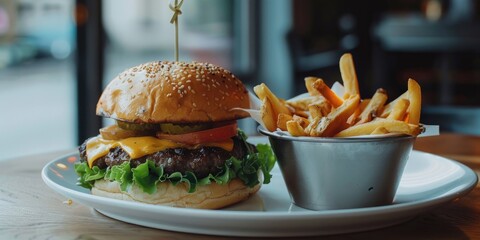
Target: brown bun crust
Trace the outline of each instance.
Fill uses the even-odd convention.
[[[195,193],[188,193],[185,184],[179,184],[175,186],[169,183],[160,183],[157,187],[157,192],[153,194],[149,194],[134,186],[126,192],[121,191],[118,183],[105,180],[97,180],[92,190],[92,194],[116,199],[152,204],[186,208],[209,209],[216,209],[225,207],[245,200],[258,191],[262,185],[258,184],[252,188],[245,186],[240,179],[233,179],[230,183],[223,185],[213,183],[203,186],[197,186]]]
[[[142,123],[160,123],[164,122],[177,123],[195,123],[231,120],[248,117],[248,113],[237,110],[230,110],[234,108],[249,108],[249,101],[248,92],[242,82],[229,71],[211,64],[194,62],[190,63],[161,61],[156,61],[143,64],[126,70],[111,81],[102,94],[97,105],[96,114],[102,116],[129,122]]]

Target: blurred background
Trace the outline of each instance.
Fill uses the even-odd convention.
[[[184,61],[207,61],[232,70],[249,88],[263,81],[282,98],[289,98],[305,91],[303,78],[310,75],[321,77],[329,84],[341,80],[338,65],[339,58],[345,51],[353,54],[363,97],[370,97],[378,87],[384,87],[392,100],[406,90],[407,78],[413,77],[421,84],[423,93],[423,123],[441,125],[441,131],[458,132],[480,136],[480,0],[371,0],[367,6],[363,1],[295,0],[185,0],[180,18],[180,59]],[[89,137],[97,134],[103,120],[95,116],[95,104],[104,86],[117,74],[127,68],[152,60],[173,60],[174,28],[169,22],[172,15],[168,0],[0,0],[0,160],[34,153],[73,148]],[[249,134],[255,134],[255,124],[250,120],[242,120],[241,125]]]

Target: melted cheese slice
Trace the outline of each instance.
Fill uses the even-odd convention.
[[[182,148],[195,149],[202,146],[217,147],[221,148],[227,151],[232,151],[233,147],[233,140],[229,139],[218,142],[213,142],[192,146],[179,143],[173,141],[149,136],[137,137],[133,137],[120,140],[106,140],[98,136],[87,140],[86,151],[89,167],[91,168],[97,159],[108,154],[109,150],[116,147],[120,147],[133,159],[139,158],[157,152],[170,148]]]

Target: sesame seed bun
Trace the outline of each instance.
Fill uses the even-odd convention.
[[[197,187],[196,191],[192,193],[188,193],[185,184],[179,184],[175,186],[168,183],[162,183],[158,184],[156,193],[150,194],[144,192],[134,185],[126,191],[121,191],[119,183],[115,181],[111,182],[106,180],[97,180],[92,190],[93,195],[106,197],[123,200],[159,205],[186,208],[209,209],[216,209],[221,208],[246,200],[260,189],[261,184],[258,184],[252,188],[245,186],[241,180],[237,178],[226,184],[222,185],[215,183]]]
[[[249,108],[248,92],[242,82],[230,72],[220,67],[211,64],[194,62],[190,63],[162,61],[156,61],[147,63],[128,69],[113,79],[108,85],[102,94],[97,105],[96,113],[101,116],[129,122],[142,123],[199,123],[232,120],[249,116],[246,112],[236,110],[232,108]]]

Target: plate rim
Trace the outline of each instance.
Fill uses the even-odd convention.
[[[275,219],[280,220],[316,220],[339,219],[347,217],[375,216],[385,214],[393,214],[406,211],[419,210],[406,220],[413,218],[419,214],[463,196],[469,193],[476,185],[478,181],[478,175],[471,169],[462,163],[438,155],[414,150],[412,153],[419,154],[419,157],[425,156],[430,157],[432,156],[459,166],[465,171],[465,176],[469,181],[462,182],[462,188],[449,193],[431,198],[388,205],[362,208],[316,211],[307,210],[305,211],[250,211],[228,210],[217,210],[199,209],[181,208],[120,200],[97,196],[74,189],[63,186],[50,179],[47,174],[49,167],[62,160],[72,156],[78,156],[78,152],[73,152],[60,156],[49,162],[42,168],[42,179],[48,186],[58,193],[65,196],[60,190],[69,193],[69,197],[74,196],[81,199],[74,199],[86,206],[97,209],[90,204],[84,202],[92,201],[101,204],[105,204],[119,208],[138,209],[142,211],[157,212],[161,212],[167,214],[187,214],[192,217],[205,217],[209,219],[241,221],[252,219],[256,221],[262,221]],[[108,210],[102,209],[98,209],[102,212],[109,212]],[[247,236],[257,236],[255,235],[244,235]]]

